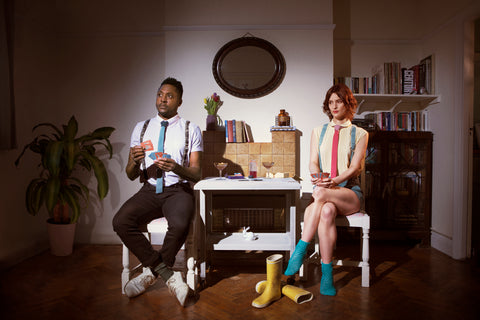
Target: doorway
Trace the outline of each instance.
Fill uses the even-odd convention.
[[[477,196],[480,194],[480,39],[480,18],[475,21],[474,40],[474,90],[473,113],[473,121],[474,127],[473,132],[474,136],[473,143],[472,190],[472,228],[471,232],[472,238],[471,256],[477,266],[480,265],[480,197]]]

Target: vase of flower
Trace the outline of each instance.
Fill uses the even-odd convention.
[[[212,131],[216,130],[217,120],[217,119],[216,115],[207,115],[206,122],[206,130],[208,131]]]
[[[207,111],[206,126],[206,130],[208,131],[212,131],[216,130],[217,125],[217,121],[221,123],[221,120],[217,113],[218,110],[223,103],[220,99],[220,96],[215,93],[212,96],[204,99],[205,106],[204,107]]]

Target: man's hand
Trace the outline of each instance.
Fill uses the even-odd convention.
[[[133,181],[134,180],[139,176],[140,172],[140,164],[142,160],[143,160],[145,156],[145,152],[143,147],[139,145],[130,148],[128,162],[126,168],[126,172],[129,179]]]
[[[175,160],[170,158],[163,157],[155,160],[154,161],[154,165],[160,169],[166,172],[174,171],[175,169],[178,165]]]
[[[133,147],[131,147],[129,156],[132,161],[136,163],[138,166],[145,157],[145,152],[143,147],[139,145]]]

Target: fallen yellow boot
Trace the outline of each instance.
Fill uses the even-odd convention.
[[[291,285],[285,285],[282,289],[282,293],[298,304],[301,304],[312,300],[314,295],[310,292],[298,287]]]
[[[267,306],[273,302],[281,298],[280,280],[282,273],[282,269],[283,256],[280,254],[275,254],[270,256],[266,258],[267,268],[267,279],[263,288],[262,293],[259,297],[252,301],[252,306],[258,308],[263,308]]]
[[[291,285],[286,285],[286,284],[282,282],[281,284],[282,288],[282,294],[288,297],[294,301],[295,303],[300,304],[310,301],[313,299],[313,294],[310,292],[298,287]],[[266,285],[266,281],[264,280],[257,283],[255,289],[257,293],[262,293],[265,289]]]

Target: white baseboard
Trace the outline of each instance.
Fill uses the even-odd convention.
[[[453,253],[452,248],[453,248],[452,243],[452,238],[439,233],[434,230],[431,230],[431,247],[432,247],[451,257]]]

